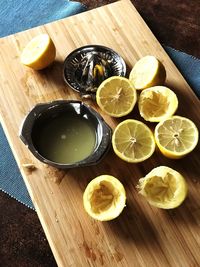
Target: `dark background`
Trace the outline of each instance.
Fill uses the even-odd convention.
[[[1,213],[0,226],[0,267],[53,267],[57,266],[37,216],[36,212],[24,206],[0,191],[0,209]],[[200,57],[200,0],[170,0],[166,1],[158,0],[132,0],[132,2],[155,35],[161,43],[190,54],[197,57]],[[81,2],[88,6],[88,9],[92,9],[116,1],[108,1],[102,0],[98,1],[84,0],[79,2]]]

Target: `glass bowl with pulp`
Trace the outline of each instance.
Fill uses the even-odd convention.
[[[109,148],[111,138],[112,130],[98,113],[90,107],[79,101],[58,100],[49,103],[39,104],[34,107],[25,118],[20,133],[21,140],[25,143],[36,158],[45,163],[61,169],[97,164],[100,161]]]

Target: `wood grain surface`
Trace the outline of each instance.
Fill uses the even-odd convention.
[[[200,222],[199,150],[199,146],[186,158],[176,161],[166,159],[158,151],[148,160],[139,164],[128,164],[117,158],[111,150],[101,163],[95,166],[61,171],[43,164],[36,160],[19,139],[18,134],[23,118],[36,103],[51,101],[57,99],[80,99],[77,93],[68,88],[63,81],[62,74],[63,61],[68,54],[77,47],[89,44],[101,44],[112,48],[122,56],[130,69],[139,58],[148,54],[156,55],[165,65],[167,72],[167,79],[166,84],[176,92],[180,103],[177,114],[189,117],[199,128],[200,122],[198,114],[199,101],[133,6],[130,1],[124,0],[88,12],[7,37],[0,40],[0,86],[1,90],[0,99],[0,112],[2,124],[36,209],[42,225],[56,260],[59,266],[187,266],[199,266],[200,260],[199,248],[200,244],[199,226]],[[174,168],[182,173],[186,178],[189,185],[189,196],[181,207],[175,210],[168,211],[152,208],[137,192],[135,188],[139,178],[143,177],[153,168],[160,165],[164,165]],[[105,173],[113,175],[122,181],[127,192],[127,206],[120,217],[114,221],[102,223],[92,220],[83,209],[82,196],[85,187],[92,178]],[[33,36],[46,31],[52,38],[57,48],[57,54],[55,63],[44,71],[36,72],[21,65],[19,59],[22,49]],[[109,125],[113,128],[122,120],[113,119],[102,113],[93,102],[86,102],[101,114]],[[24,163],[33,163],[37,169],[31,172],[22,167]],[[137,108],[127,117],[138,118]],[[152,124],[152,128],[156,125]]]

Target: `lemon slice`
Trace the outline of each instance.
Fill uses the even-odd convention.
[[[139,189],[139,193],[144,196],[149,203],[153,206],[164,209],[170,209],[178,207],[185,199],[187,195],[188,189],[186,182],[184,178],[180,173],[173,169],[165,166],[160,166],[155,168],[143,178],[140,179],[137,188]]]
[[[115,117],[121,117],[126,115],[132,111],[135,105],[137,98],[136,90],[135,89],[129,80],[123,77],[118,76],[114,76],[107,79],[101,83],[97,90],[96,95],[96,99],[97,103],[102,110],[109,115]]]
[[[125,206],[126,198],[126,193],[124,187],[120,181],[116,178],[112,176],[108,175],[102,175],[93,179],[87,186],[84,192],[83,197],[83,201],[84,207],[87,213],[93,218],[100,221],[108,221],[113,219],[119,216]]]
[[[139,97],[138,105],[140,114],[146,121],[154,122],[158,122],[173,115],[176,111],[178,107],[178,99],[176,95],[173,91],[166,87],[162,86],[156,86],[143,90],[141,93]]]
[[[153,153],[155,149],[155,143],[153,135],[151,131],[145,124],[141,122],[136,120],[129,119],[120,123],[115,129],[113,133],[112,140],[112,144],[114,151],[118,157],[119,156],[122,160],[132,163],[134,163],[141,162],[149,158]]]
[[[162,85],[165,81],[166,77],[166,73],[165,69],[163,65],[156,57],[148,55],[142,58],[138,61],[136,63],[132,69],[129,76],[130,81],[132,82],[136,90],[141,90],[154,86],[158,85]]]
[[[23,51],[21,55],[21,63],[35,70],[40,70],[45,68],[51,64],[54,60],[56,55],[56,50],[53,42],[48,34],[42,34],[33,38],[26,46]]]
[[[158,146],[160,150],[163,155],[170,158],[175,159],[181,158],[191,152],[196,146],[198,142],[199,137],[199,133],[197,128],[195,124],[189,119],[184,117],[178,116],[172,116],[172,117],[162,121],[158,123],[155,129],[155,139]]]

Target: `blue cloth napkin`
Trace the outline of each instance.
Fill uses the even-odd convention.
[[[13,33],[21,31],[59,19],[85,11],[86,7],[78,2],[59,0],[22,0],[18,1],[14,0],[1,1],[0,18],[1,16],[0,25],[0,37],[6,36]],[[20,202],[33,209],[34,207],[30,198],[23,180],[2,128],[0,125],[0,190],[8,194]],[[175,50],[169,47],[164,47],[169,55],[172,59],[195,92],[200,98],[200,60],[181,52]]]
[[[78,2],[73,1],[61,0],[18,0],[20,1],[14,0],[8,0],[4,1],[0,1],[1,5],[0,14],[0,37],[6,36],[18,32],[23,31],[27,29],[41,25],[60,19],[82,12],[86,10],[86,6]]]
[[[194,57],[183,52],[178,51],[170,47],[166,46],[164,46],[164,47],[166,51],[173,61],[186,80],[198,97],[199,99],[200,97],[200,60]]]

